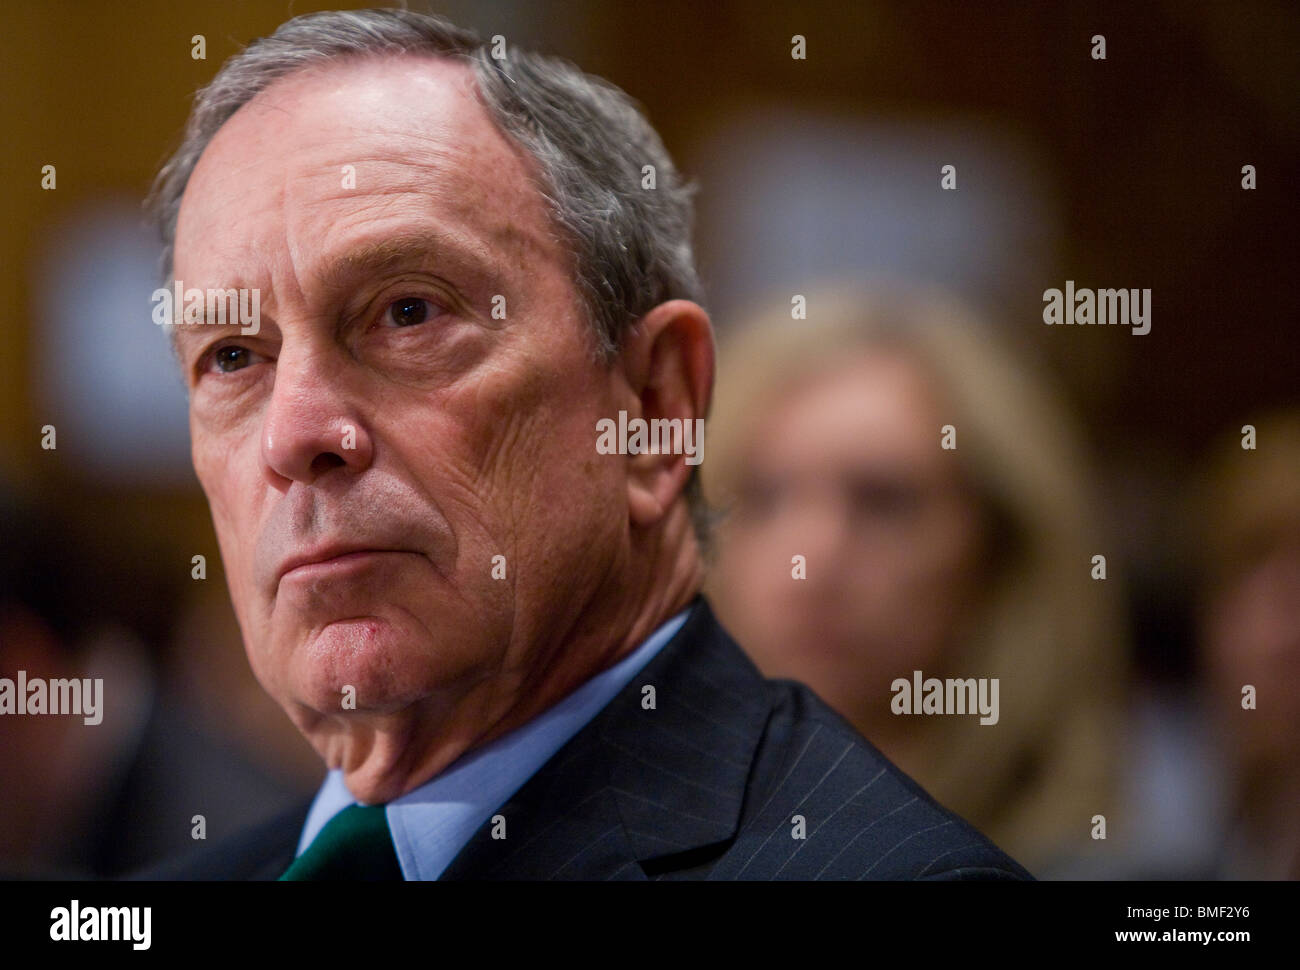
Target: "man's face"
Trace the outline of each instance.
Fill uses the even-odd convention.
[[[175,274],[187,288],[260,288],[260,331],[247,337],[236,327],[181,325],[177,336],[189,386],[193,462],[209,502],[252,669],[332,766],[343,767],[354,793],[368,801],[389,797],[528,697],[619,555],[628,520],[621,466],[595,460],[595,424],[620,406],[611,372],[594,362],[567,259],[525,162],[477,103],[467,67],[433,58],[405,57],[336,63],[281,79],[234,115],[211,141],[186,188],[176,233]]]

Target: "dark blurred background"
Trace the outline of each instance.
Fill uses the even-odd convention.
[[[721,341],[761,308],[783,307],[818,281],[916,281],[957,295],[1048,380],[1078,420],[1093,473],[1098,537],[1122,603],[1136,760],[1144,760],[1150,829],[1200,845],[1207,825],[1187,805],[1216,784],[1180,725],[1197,722],[1197,613],[1205,543],[1188,492],[1243,426],[1300,405],[1297,179],[1300,175],[1300,11],[1293,3],[1013,3],[523,2],[409,4],[513,43],[561,55],[618,84],[643,104],[676,161],[699,184],[698,257]],[[105,725],[0,719],[0,874],[113,874],[192,843],[193,815],[204,815],[210,840],[311,792],[324,774],[316,757],[251,678],[229,604],[207,506],[189,467],[184,388],[149,312],[158,249],[139,208],[154,172],[178,141],[192,95],[232,52],[296,14],[352,4],[157,1],[8,3],[0,17],[4,217],[0,225],[0,477],[3,483],[5,581],[0,676],[43,669],[108,676]],[[1043,326],[1043,291],[1070,279],[1080,286],[1152,289],[1152,331]],[[957,192],[940,191],[940,166],[956,166]],[[806,37],[807,59],[790,58],[794,34]],[[1242,189],[1242,166],[1255,166],[1257,188]],[[44,165],[55,165],[56,189],[42,189]],[[42,448],[45,425],[56,426],[57,448]],[[191,37],[202,34],[207,58],[194,60]],[[1105,36],[1105,60],[1091,57],[1096,34]],[[206,579],[192,578],[197,555],[206,557]]]

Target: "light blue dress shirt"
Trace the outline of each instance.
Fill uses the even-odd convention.
[[[591,721],[674,636],[688,617],[689,606],[656,629],[642,645],[611,667],[596,675],[536,718],[484,746],[469,751],[429,782],[386,805],[386,816],[405,880],[436,880],[484,822],[584,726]],[[345,785],[340,769],[329,772],[309,811],[297,849],[299,856],[335,814],[357,801]]]

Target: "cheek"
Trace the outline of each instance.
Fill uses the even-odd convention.
[[[191,422],[192,458],[196,474],[207,498],[233,604],[242,629],[247,632],[253,593],[251,579],[256,534],[255,517],[257,502],[256,481],[259,466],[247,462],[226,440],[209,434]]]
[[[380,432],[402,470],[438,510],[455,536],[458,551],[451,581],[469,599],[509,599],[503,610],[528,612],[539,600],[563,601],[556,579],[576,589],[589,579],[588,570],[608,567],[606,551],[614,547],[617,531],[626,527],[626,503],[619,512],[619,457],[596,454],[596,419],[608,393],[609,376],[582,356],[581,347],[539,338],[537,345],[502,351],[448,388],[417,400],[399,396],[376,414],[392,414]],[[501,574],[492,573],[494,561],[505,567]]]
[[[485,493],[509,508],[519,526],[540,516],[552,521],[592,514],[591,502],[603,495],[609,499],[617,477],[619,456],[597,455],[595,421],[603,414],[604,388],[600,373],[578,355],[576,348],[547,348],[546,355],[524,362],[509,380],[484,382],[477,390],[469,418],[469,440],[475,451],[475,462]]]
[[[772,528],[737,526],[720,535],[718,573],[727,588],[743,593],[747,607],[755,612],[762,612],[775,607],[774,595],[794,593],[795,585],[793,555],[799,551],[788,542],[782,541],[779,530]]]

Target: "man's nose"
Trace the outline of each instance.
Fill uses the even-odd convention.
[[[265,471],[273,483],[282,488],[294,481],[309,485],[331,470],[338,469],[360,472],[370,465],[373,453],[373,445],[368,426],[355,403],[359,397],[348,387],[347,361],[331,356],[328,351],[315,350],[307,353],[282,353],[277,361],[274,387],[263,418],[262,435],[262,453]]]

